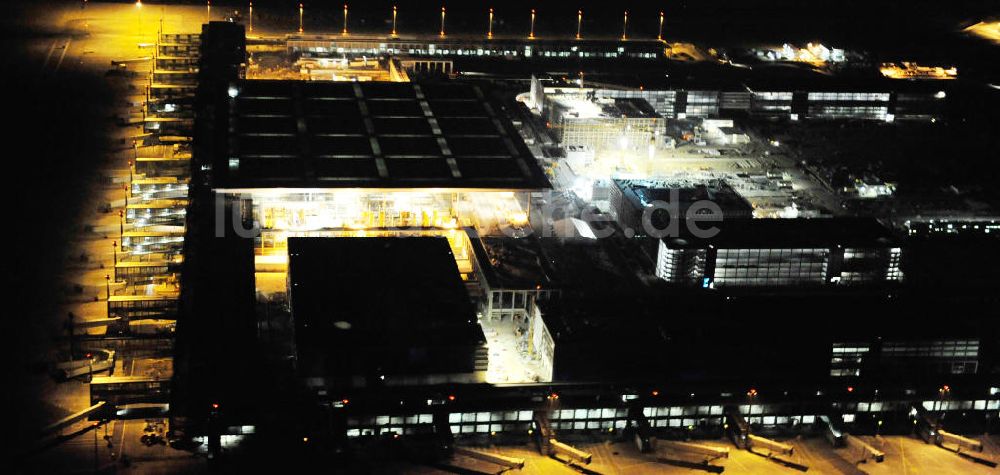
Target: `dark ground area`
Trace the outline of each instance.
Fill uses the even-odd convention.
[[[31,55],[28,45],[51,42],[59,32],[40,29],[21,21],[24,10],[12,5],[4,5],[12,11],[0,18],[0,68],[3,72],[0,100],[8,114],[3,123],[4,171],[9,228],[5,245],[12,265],[7,272],[6,298],[7,320],[11,323],[3,343],[18,363],[7,367],[9,385],[4,394],[14,405],[15,428],[36,431],[41,419],[49,417],[30,387],[16,382],[27,380],[28,375],[44,371],[43,363],[52,347],[60,319],[54,316],[62,295],[59,277],[69,256],[69,240],[83,225],[80,216],[88,186],[97,176],[98,165],[105,159],[112,94],[102,76],[88,73],[65,62],[56,74],[42,70],[42,55]]]

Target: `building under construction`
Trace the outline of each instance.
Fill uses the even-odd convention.
[[[544,98],[544,114],[556,140],[564,147],[575,146],[584,146],[596,149],[613,148],[658,147],[663,138],[666,122],[643,98],[617,98],[597,97],[593,91],[584,91],[567,89],[558,93],[546,94]]]

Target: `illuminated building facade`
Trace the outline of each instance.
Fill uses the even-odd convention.
[[[717,227],[718,232],[713,238],[669,237],[660,240],[655,274],[670,283],[716,288],[814,286],[835,285],[867,285],[902,281],[900,266],[901,250],[882,226],[874,220],[860,219],[813,219],[809,220],[732,220],[714,223],[700,223],[701,228]]]
[[[873,120],[887,120],[890,113],[889,109],[890,93],[886,92],[809,92],[806,97],[808,105],[808,109],[806,117],[824,119],[844,119],[853,118]]]
[[[657,40],[632,39],[628,41],[593,39],[574,40],[539,38],[495,38],[450,36],[446,38],[431,38],[372,36],[294,35],[287,38],[286,45],[289,52],[314,57],[349,55],[401,55],[443,57],[487,57],[531,59],[536,58],[565,58],[658,60],[664,57],[664,43]]]
[[[546,94],[544,100],[544,112],[555,139],[563,146],[585,146],[597,149],[608,148],[623,148],[655,146],[663,135],[666,122],[643,98],[600,98],[591,92],[567,89],[565,93]]]
[[[980,340],[973,338],[937,338],[896,340],[880,339],[846,342],[833,342],[830,366],[830,377],[859,377],[868,373],[881,371],[902,375],[920,373],[961,375],[978,373],[980,364]]]
[[[887,121],[900,120],[929,121],[942,116],[947,93],[939,89],[910,84],[902,85],[864,85],[830,88],[823,84],[802,84],[770,84],[743,86],[734,84],[733,90],[690,89],[682,87],[663,89],[592,89],[594,96],[600,98],[623,99],[643,99],[662,117],[671,119],[698,118],[714,118],[743,112],[754,117],[799,120],[864,120]],[[546,92],[559,92],[560,88],[547,88]],[[580,93],[581,89],[563,89]]]

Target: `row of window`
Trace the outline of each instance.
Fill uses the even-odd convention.
[[[485,434],[505,432],[521,432],[529,430],[532,411],[508,411],[500,412],[449,413],[449,425],[453,434]],[[627,427],[626,410],[619,408],[599,408],[595,409],[571,409],[554,411],[552,415],[552,427],[558,430],[620,430]],[[432,421],[430,413],[406,416],[379,416],[361,419],[349,418],[347,436],[354,437],[394,433],[404,435],[426,432]],[[722,424],[722,406],[688,406],[684,407],[647,407],[642,411],[650,420],[651,427],[691,427],[704,424],[716,426]],[[748,414],[747,421],[751,424],[767,425],[812,424],[816,422],[816,415],[764,415],[774,408],[766,405],[740,405],[741,413]],[[1000,400],[977,400],[955,401],[928,400],[920,403],[926,410],[987,410],[992,411],[1000,409]],[[910,403],[895,401],[850,403],[843,406],[846,411],[869,412],[882,412],[908,409]],[[844,413],[843,421],[851,424],[856,418],[854,413]],[[671,417],[682,415],[696,415],[712,417]]]
[[[766,100],[789,101],[793,99],[793,92],[754,92],[754,99]]]
[[[897,342],[888,342],[883,346],[882,351],[886,356],[897,357],[939,357],[943,358],[962,357],[977,357],[979,348],[979,340],[951,340],[949,341],[939,341],[920,344]]]
[[[855,377],[860,376],[860,368],[834,368],[830,370],[830,377]]]
[[[755,104],[753,108],[756,111],[772,111],[791,112],[791,105],[777,104]]]
[[[353,47],[313,46],[305,47],[300,49],[309,53],[314,53],[322,55],[331,53],[342,54],[396,54],[405,53],[413,55],[466,56],[519,56],[530,57],[534,56],[547,57],[578,57],[609,58],[628,57],[644,59],[654,59],[658,57],[658,52],[625,52],[623,47],[615,51],[578,51],[574,46],[571,50],[549,51],[533,51],[529,45],[522,50],[516,49],[486,49],[482,48],[468,49],[463,48],[453,49],[440,49],[430,45],[426,48],[422,47],[410,48],[388,48],[383,45],[376,47],[366,47],[362,45]]]
[[[886,102],[890,100],[890,93],[866,92],[809,92],[806,98],[810,101],[869,101]]]
[[[828,118],[865,118],[870,119],[885,120],[888,115],[888,108],[876,106],[819,106],[815,105],[809,107],[809,114],[811,117]]]
[[[719,109],[717,105],[709,105],[691,104],[689,103],[684,111],[688,117],[705,117],[718,115]]]
[[[1000,409],[1000,400],[980,400],[952,401],[928,400],[922,402],[922,407],[927,410],[931,410],[935,411],[940,410],[989,410],[991,411]],[[870,406],[871,411],[877,410]]]
[[[720,405],[704,405],[700,406],[683,406],[661,407],[647,407],[643,408],[643,414],[648,418],[667,417],[690,416],[698,415],[703,416],[709,415],[718,416],[723,414],[723,407]]]
[[[361,418],[348,418],[347,423],[348,427],[353,427],[371,425],[400,425],[431,424],[433,421],[433,414],[413,414],[404,416],[395,416],[385,415]]]

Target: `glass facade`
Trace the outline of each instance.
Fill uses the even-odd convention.
[[[656,275],[667,282],[686,285],[698,285],[708,288],[741,287],[768,287],[826,285],[867,285],[903,281],[903,274],[900,268],[901,248],[867,247],[845,248],[841,246],[822,247],[754,248],[730,248],[716,249],[707,242],[696,248],[683,240],[660,240],[655,269]]]
[[[661,241],[656,270],[657,276],[669,282],[676,283],[695,282],[703,278],[705,274],[705,268],[707,256],[707,250],[675,249],[669,248]]]
[[[714,281],[716,286],[775,286],[825,283],[830,250],[825,248],[798,248],[794,249],[720,249],[716,255]]]
[[[871,347],[866,343],[834,343],[832,350],[830,376],[835,377],[855,377],[860,376],[864,357],[869,353]]]
[[[665,121],[660,118],[617,118],[609,117],[578,119],[563,115],[556,124],[555,132],[563,146],[586,146],[595,148],[616,147],[623,145],[630,146],[644,145],[650,143],[653,138],[661,134],[665,126]]]
[[[933,121],[943,112],[942,101],[930,93],[844,92],[768,91],[743,92],[739,91],[629,90],[595,89],[595,96],[610,98],[643,98],[664,118],[714,118],[724,111],[745,111],[755,116],[778,118],[824,119],[830,120],[846,119],[887,121],[893,119]]]
[[[888,102],[890,98],[890,93],[872,92],[810,92],[807,97],[809,101],[844,101],[859,102],[863,101],[882,102]]]
[[[718,116],[719,110],[719,91],[688,91],[687,96],[687,104],[685,110],[687,117],[697,117],[701,118]]]
[[[978,339],[956,339],[952,340],[940,340],[917,342],[885,342],[882,347],[882,362],[890,367],[915,366],[929,367],[934,372],[946,374],[975,374],[978,370],[978,366],[980,343]]]
[[[677,91],[669,90],[638,90],[598,89],[594,91],[598,97],[617,98],[629,99],[634,98],[643,99],[652,106],[657,113],[667,118],[676,118],[675,102],[677,95]]]
[[[808,117],[812,118],[835,119],[855,119],[886,120],[889,114],[887,106],[847,105],[832,105],[820,104],[816,105],[810,104],[808,110]]]

